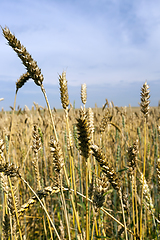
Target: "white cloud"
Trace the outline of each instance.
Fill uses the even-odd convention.
[[[58,74],[67,69],[68,80],[70,85],[78,85],[84,82],[88,84],[96,83],[100,84],[106,82],[118,82],[122,80],[127,82],[142,81],[149,78],[151,81],[159,78],[159,61],[160,63],[159,50],[160,24],[159,1],[148,1],[139,0],[134,1],[124,0],[119,1],[115,0],[69,1],[33,1],[30,0],[26,1],[7,1],[3,2],[0,12],[2,19],[1,25],[4,27],[5,23],[15,35],[27,48],[42,70],[46,83],[51,83],[56,84]],[[1,71],[2,75],[8,74],[8,68],[10,69],[9,74],[17,77],[25,71],[14,55],[9,47],[4,45],[5,41],[0,38],[0,53],[1,51],[0,64],[3,67]]]

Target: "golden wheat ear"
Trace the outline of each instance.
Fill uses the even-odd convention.
[[[16,84],[16,91],[17,93],[19,89],[31,78],[29,72],[27,72],[22,75],[20,77],[17,81]]]
[[[1,26],[1,28],[3,32],[3,36],[7,39],[9,46],[11,46],[13,50],[17,53],[18,56],[21,60],[23,64],[26,68],[30,76],[38,86],[41,86],[44,79],[42,73],[41,75],[41,70],[38,66],[36,61],[34,61],[32,57],[26,49],[21,43],[15,36],[15,35],[11,33],[11,32],[8,27],[2,28]]]
[[[150,101],[149,100],[150,96],[149,94],[150,92],[149,87],[146,81],[143,85],[143,87],[141,89],[141,105],[140,103],[141,108],[141,112],[144,114],[145,118],[147,118],[149,113],[149,105]]]
[[[138,138],[133,144],[133,146],[130,146],[128,149],[128,161],[129,173],[133,174],[134,170],[136,169],[138,157],[137,156],[139,151],[138,146]]]
[[[4,216],[3,225],[2,229],[3,231],[3,238],[6,239],[10,239],[11,230],[10,225],[10,218],[9,214],[6,213]]]
[[[81,152],[81,154],[86,160],[89,157],[90,153],[91,137],[91,130],[88,122],[87,115],[83,108],[81,108],[80,112],[80,116],[81,117],[77,118],[77,130],[79,143],[79,147]]]
[[[55,175],[55,180],[54,178],[55,185],[56,187],[60,187],[61,185],[60,180],[61,182],[61,177],[62,171],[64,164],[63,153],[61,148],[59,142],[57,142],[57,141],[53,139],[53,136],[50,141],[50,151],[53,158],[54,169]]]
[[[59,83],[60,87],[61,101],[63,109],[67,110],[66,109],[68,108],[69,102],[68,89],[66,77],[66,72],[64,71],[63,70],[62,75],[59,75]]]
[[[88,108],[87,115],[88,120],[88,124],[90,129],[91,134],[93,135],[94,131],[95,130],[94,123],[94,114],[91,108]],[[92,140],[93,138],[93,137],[92,135]]]
[[[114,168],[109,165],[107,160],[103,153],[102,154],[102,150],[96,145],[91,145],[91,147],[92,153],[95,158],[100,165],[102,170],[107,177],[109,182],[110,182],[113,188],[119,192],[120,190],[121,185],[120,184],[119,175],[118,177],[116,170],[115,172]]]
[[[7,162],[3,163],[1,163],[0,166],[0,172],[3,172],[5,176],[6,175],[11,177],[15,177],[16,176],[21,178],[20,171],[19,173],[19,168],[17,167],[13,164],[11,164]]]
[[[81,85],[81,100],[84,105],[86,104],[87,100],[87,87],[85,83]]]

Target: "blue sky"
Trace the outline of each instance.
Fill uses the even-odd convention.
[[[69,97],[72,104],[75,99],[76,107],[81,106],[80,95],[81,84],[86,83],[88,96],[87,101],[87,107],[94,107],[95,103],[100,107],[105,103],[105,98],[113,102],[118,106],[137,106],[140,99],[140,88],[147,79],[151,92],[151,106],[157,106],[159,98],[160,82],[160,46],[159,42],[160,36],[160,0],[136,0],[132,1],[128,0],[42,0],[0,0],[0,25],[3,27],[7,26],[15,35],[27,49],[42,70],[45,79],[44,86],[48,94],[49,101],[52,107],[61,108],[58,80],[58,74],[61,74],[63,70],[66,70],[69,92]],[[6,39],[0,34],[0,80],[1,84],[0,93],[0,98],[4,98],[4,102],[0,102],[0,110],[3,106],[6,111],[13,104],[15,91],[15,82],[25,71],[24,67],[14,51],[6,43]],[[45,106],[42,94],[39,87],[30,80],[20,90],[17,97],[17,105],[23,108],[26,104],[29,108],[35,102]]]

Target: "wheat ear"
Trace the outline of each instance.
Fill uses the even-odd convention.
[[[32,149],[34,153],[34,157],[32,162],[34,166],[36,177],[37,186],[37,190],[40,190],[41,189],[40,176],[39,170],[38,159],[38,152],[40,151],[41,147],[41,138],[39,134],[38,127],[36,124],[33,126],[32,135]]]
[[[64,71],[63,70],[62,75],[59,75],[60,92],[61,96],[61,101],[63,108],[63,109],[67,109],[69,104],[68,88],[67,83],[66,76],[66,72]]]
[[[30,77],[31,79],[29,72],[24,73],[21,77],[20,75],[20,78],[17,80],[16,85],[16,92],[18,92],[18,91],[29,79]]]
[[[87,87],[85,83],[81,85],[81,100],[84,106],[84,110],[85,109],[85,105],[87,101]]]
[[[3,33],[4,37],[7,39],[8,43],[17,54],[18,56],[21,60],[23,64],[26,68],[30,76],[39,87],[42,84],[43,80],[44,79],[42,74],[41,73],[41,69],[39,69],[39,68],[36,61],[34,61],[32,57],[28,52],[26,49],[16,37],[11,32],[8,27],[2,28],[1,26]]]
[[[6,213],[4,217],[3,224],[3,229],[2,227],[3,233],[3,238],[4,240],[8,240],[11,233],[10,230],[10,221],[9,214]]]

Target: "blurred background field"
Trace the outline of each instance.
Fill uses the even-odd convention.
[[[106,158],[109,164],[115,171],[122,187],[123,201],[125,211],[127,228],[138,235],[139,231],[142,182],[140,178],[143,168],[144,146],[144,133],[143,129],[144,123],[143,115],[140,111],[140,107],[127,107],[118,108],[111,103],[104,108],[93,108],[93,142],[100,147]],[[37,185],[40,180],[41,190],[48,186],[53,186],[56,175],[55,163],[50,151],[50,140],[53,135],[53,131],[49,114],[47,108],[43,109],[36,103],[30,111],[27,107],[17,110],[13,116],[13,110],[6,112],[0,111],[1,153],[2,155],[2,145],[4,144],[3,154],[5,159],[7,159],[8,149],[10,139],[11,125],[13,125],[9,159],[10,163],[14,163],[18,167],[21,174],[34,190],[38,192]],[[89,179],[89,188],[92,193],[91,198],[94,202],[93,207],[89,202],[89,226],[90,236],[96,240],[98,236],[107,239],[124,239],[124,228],[97,207],[100,200],[104,208],[119,221],[123,223],[120,201],[116,190],[95,161],[93,156],[90,156]],[[146,171],[145,177],[147,182],[148,190],[145,190],[143,206],[143,235],[145,239],[158,239],[159,230],[160,198],[159,192],[160,180],[158,163],[160,138],[160,108],[156,107],[150,107],[147,126]],[[67,132],[66,117],[64,111],[60,110],[52,109],[52,112],[68,176],[73,188],[73,175],[71,174],[70,151],[71,146],[74,165],[76,189],[80,192],[85,195],[85,164],[79,146],[77,127],[77,121],[80,109],[76,109],[71,105],[68,113],[70,133]],[[27,207],[23,214],[19,216],[21,225],[22,233],[28,239],[49,239],[51,236],[56,239],[53,229],[50,230],[48,221],[38,201],[32,205]],[[64,214],[63,205],[60,200],[59,192],[54,194],[48,194],[44,197],[45,201],[46,207],[62,239],[68,239]],[[12,179],[15,190],[15,196],[17,200],[17,209],[21,212],[23,204],[33,197],[33,193],[28,189],[26,185],[14,176]],[[8,206],[10,210],[13,206],[10,190],[7,186],[7,182],[1,174],[1,191],[0,195],[1,203],[1,217],[0,221],[1,229],[3,224],[5,211],[5,202],[4,193],[7,192],[8,196]],[[128,153],[129,149],[138,140],[137,151],[137,164],[138,166],[136,184],[137,189],[136,194],[132,191],[132,167],[131,157]],[[78,232],[68,191],[64,191],[69,221],[71,238],[78,239]],[[75,198],[79,215],[80,224],[83,231],[83,237],[85,240],[85,230],[86,212],[85,199],[78,195]],[[34,150],[34,134],[36,134],[40,145],[38,152],[38,169],[36,170]],[[64,187],[67,187],[66,181],[63,174],[62,176]],[[133,235],[128,232],[128,239],[134,239]],[[18,229],[13,228],[14,234],[18,236]],[[73,142],[69,143],[69,133]],[[133,199],[136,195],[136,199],[133,206]],[[39,172],[39,180],[37,178],[37,171]],[[34,131],[36,125],[36,133]]]

